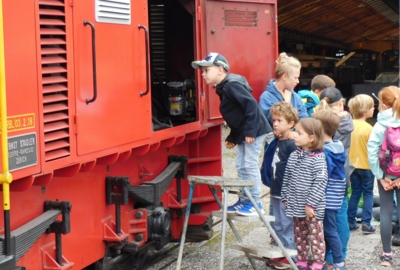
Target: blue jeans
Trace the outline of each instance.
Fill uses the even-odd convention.
[[[326,250],[331,250],[332,252],[333,259],[333,263],[339,263],[343,262],[342,252],[342,248],[340,239],[337,228],[336,221],[336,217],[338,210],[326,209],[325,210],[325,214],[323,223],[324,227],[324,234],[325,240]]]
[[[345,260],[347,255],[347,251],[348,243],[350,237],[350,233],[348,224],[347,211],[348,211],[347,196],[345,196],[343,200],[341,208],[336,214],[336,225],[340,240],[342,248],[342,256],[343,260]],[[326,249],[326,261],[330,263],[333,263],[332,252],[332,250],[330,250]]]
[[[247,180],[254,181],[255,185],[250,189],[250,193],[257,204],[261,203],[261,177],[259,165],[259,158],[261,151],[262,145],[267,134],[265,134],[258,137],[256,137],[254,142],[249,144],[244,141],[237,145],[236,168],[238,172],[238,178],[243,180]],[[239,197],[241,202],[245,203],[249,201],[245,194],[241,194]]]
[[[285,215],[285,209],[284,205],[281,200],[275,197],[271,196],[271,201],[275,215],[274,229],[281,242],[285,248],[296,250],[296,246],[294,240],[294,231],[293,218]]]
[[[348,209],[348,222],[350,226],[354,226],[356,222],[356,215],[359,201],[362,194],[364,199],[361,223],[370,226],[372,217],[373,199],[374,180],[374,176],[370,170],[355,169],[350,177],[352,192],[349,202]]]

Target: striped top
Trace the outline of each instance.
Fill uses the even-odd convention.
[[[325,155],[322,151],[308,151],[298,148],[297,150],[291,153],[286,168],[284,176],[281,194],[283,202],[287,202],[285,210],[285,214],[290,217],[306,217],[305,208],[308,205],[314,208],[315,214],[318,220],[322,221],[324,217],[326,201],[325,192],[328,179]]]

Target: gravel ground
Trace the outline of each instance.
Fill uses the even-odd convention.
[[[377,223],[375,234],[363,235],[360,229],[351,233],[347,261],[349,270],[357,270],[366,269],[370,270],[379,269],[400,269],[400,247],[393,247],[394,259],[392,267],[382,267],[379,263],[379,256],[382,251],[379,232],[379,224]],[[217,224],[214,228],[214,235],[211,240],[198,243],[189,243],[185,244],[183,261],[180,269],[205,270],[219,269],[220,235],[221,226]],[[253,269],[251,265],[243,253],[229,248],[229,245],[236,242],[236,238],[227,225],[226,243],[224,260],[225,262],[225,269]],[[249,223],[235,222],[235,225],[245,242],[247,235],[257,236],[258,240],[268,242],[268,232],[263,223]],[[163,254],[163,260],[150,267],[144,268],[150,270],[157,270],[162,269],[169,270],[176,269],[176,260],[178,255],[179,247],[171,245],[169,250]],[[223,168],[225,177],[237,177],[235,166],[235,149],[229,150],[222,145],[223,153]],[[265,196],[262,199],[264,209],[268,209],[269,205],[269,188],[263,185],[262,192]],[[270,269],[263,261],[255,260],[257,269]],[[230,203],[234,203],[237,199],[237,195],[229,195],[229,199]],[[230,130],[223,129],[223,134],[222,143]]]

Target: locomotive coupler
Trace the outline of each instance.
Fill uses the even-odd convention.
[[[118,177],[108,176],[106,179],[106,201],[108,205],[115,204],[116,219],[115,222],[116,226],[115,232],[120,235],[121,232],[121,222],[120,205],[126,205],[128,202],[128,197],[129,177]]]
[[[44,211],[53,210],[61,210],[62,217],[61,221],[57,220],[52,223],[46,231],[49,235],[51,233],[55,233],[56,251],[56,262],[61,266],[63,265],[62,261],[62,243],[61,234],[68,234],[70,231],[70,212],[73,206],[67,201],[46,201],[44,205]]]
[[[188,157],[186,156],[169,156],[168,159],[168,164],[170,164],[172,162],[179,162],[181,163],[181,167],[180,168],[176,173],[175,178],[176,176],[177,195],[177,200],[180,204],[182,201],[181,184],[181,180],[182,178],[186,178],[187,174],[187,167]]]

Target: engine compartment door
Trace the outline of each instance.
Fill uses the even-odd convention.
[[[240,74],[246,78],[253,90],[253,95],[257,100],[269,82],[275,75],[275,62],[278,52],[277,37],[276,4],[269,1],[253,3],[232,1],[206,1],[205,13],[201,16],[205,22],[205,26],[203,34],[205,37],[205,56],[210,52],[216,52],[226,57],[230,66],[230,73]],[[204,85],[206,94],[207,104],[207,119],[212,120],[221,118],[219,110],[219,98],[216,94],[212,86]]]

